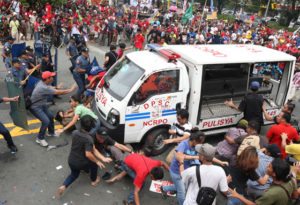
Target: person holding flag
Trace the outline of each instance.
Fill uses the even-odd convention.
[[[7,129],[0,120],[0,134],[3,135],[3,136],[7,143],[7,145],[10,150],[12,154],[15,154],[18,150],[16,146],[13,141],[9,131]],[[17,102],[19,100],[19,96],[16,96],[11,98],[7,97],[0,97],[0,103],[5,102]]]

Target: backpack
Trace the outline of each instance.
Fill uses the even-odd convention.
[[[216,197],[216,192],[213,188],[209,187],[201,187],[200,169],[200,166],[197,166],[196,169],[196,175],[199,188],[199,192],[198,192],[196,201],[198,205],[212,205]]]

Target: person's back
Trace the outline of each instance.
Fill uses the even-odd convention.
[[[85,165],[89,163],[89,159],[86,156],[85,151],[88,150],[92,150],[93,143],[93,139],[92,138],[88,133],[84,133],[80,131],[76,130],[72,132],[72,140],[71,151],[69,155],[69,159],[68,160],[72,165],[80,167],[84,167]]]
[[[228,188],[226,176],[224,171],[221,167],[214,165],[206,165],[204,164],[200,166],[201,187],[209,187],[215,190],[219,188],[221,189],[219,190],[224,192],[228,190]],[[196,175],[196,167],[190,167],[183,172],[182,176],[184,181],[188,180],[189,182],[188,188],[186,193],[186,197],[184,203],[184,205],[197,205],[196,201],[199,190],[199,188]],[[214,200],[214,204],[216,203]]]
[[[254,120],[258,121],[260,124],[263,123],[263,115],[262,111],[263,101],[263,97],[260,95],[256,93],[250,93],[246,95],[244,99],[245,105],[241,105],[239,106],[240,110],[244,112],[244,117],[247,121]]]
[[[295,183],[291,180],[289,181],[279,185],[273,184],[263,195],[263,196],[256,200],[255,203],[258,205],[286,205],[290,204],[289,202],[291,201],[290,198],[292,194],[295,189]],[[288,195],[289,193],[289,197]]]

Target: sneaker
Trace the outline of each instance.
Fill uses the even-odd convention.
[[[61,136],[59,134],[55,133],[51,134],[49,133],[45,136],[49,137],[53,137],[58,138]]]
[[[15,145],[11,145],[7,147],[10,149],[11,153],[11,154],[15,154],[18,150],[16,146]]]
[[[43,139],[36,139],[36,143],[40,144],[42,147],[47,147],[48,145],[47,141]]]

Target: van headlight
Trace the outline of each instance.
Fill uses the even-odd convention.
[[[114,126],[117,126],[119,124],[120,116],[119,112],[117,110],[113,109],[112,108],[108,115],[107,119],[108,123],[109,123]]]

